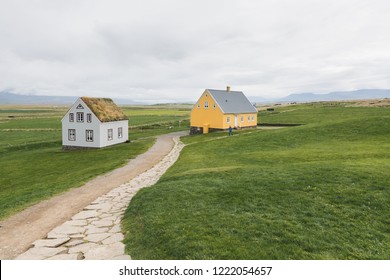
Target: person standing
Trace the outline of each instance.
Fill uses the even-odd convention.
[[[232,128],[230,125],[228,131],[229,132],[229,136],[233,135],[232,134],[233,129]]]

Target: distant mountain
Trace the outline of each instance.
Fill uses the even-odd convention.
[[[3,92],[0,92],[0,104],[24,105],[39,105],[37,104],[44,105],[53,104],[58,105],[67,104],[71,104],[77,99],[76,97],[60,96],[51,96],[29,95],[20,95],[5,91],[1,91]]]
[[[248,100],[252,103],[268,103],[276,101],[273,99],[269,99],[261,97],[255,96],[247,96]]]
[[[303,93],[297,94],[292,94],[278,100],[281,102],[304,102],[327,101],[352,100],[370,99],[379,98],[390,98],[390,89],[361,89],[363,90],[333,92],[326,94]]]
[[[15,94],[11,92],[5,91],[0,91],[0,104],[20,105],[71,105],[77,100],[78,96],[54,96],[32,95],[25,95]],[[136,102],[129,99],[111,98],[118,104],[125,105],[144,104],[142,103]]]

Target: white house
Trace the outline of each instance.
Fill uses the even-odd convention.
[[[64,149],[69,149],[78,147],[95,148],[100,148],[128,141],[128,118],[118,106],[110,98],[98,98],[80,97],[74,104],[62,119],[62,144]]]

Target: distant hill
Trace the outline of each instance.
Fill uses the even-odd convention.
[[[303,93],[297,94],[292,94],[278,100],[278,101],[283,102],[305,102],[326,101],[349,100],[371,99],[378,98],[390,98],[390,89],[361,89],[363,90],[333,92],[326,94]]]
[[[11,92],[5,91],[0,91],[0,104],[7,105],[66,105],[71,105],[77,100],[78,96],[55,96],[33,95],[26,95],[16,94]],[[143,103],[136,102],[129,99],[111,98],[118,104],[126,105],[143,104]]]
[[[292,94],[280,99],[267,99],[255,96],[249,96],[248,99],[253,103],[262,103],[285,102],[307,102],[326,101],[349,100],[374,99],[375,98],[390,98],[390,89],[361,89],[363,90],[333,92],[326,94],[304,93]],[[7,91],[0,91],[0,104],[7,105],[70,105],[74,103],[79,96],[55,96],[33,95],[27,95],[17,94]],[[118,98],[112,98],[116,103],[122,105],[144,105],[149,103],[136,102],[130,99]]]

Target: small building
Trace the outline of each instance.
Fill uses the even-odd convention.
[[[62,119],[62,144],[64,149],[83,148],[100,148],[128,141],[128,118],[120,108],[114,103],[112,99],[106,98],[99,98],[79,97]]]
[[[190,124],[191,128],[190,134],[203,133],[207,133],[211,130],[224,130],[229,128],[230,126],[237,129],[242,128],[257,127],[257,110],[246,97],[242,91],[231,91],[229,86],[226,90],[222,90],[206,89],[194,106],[191,112]]]

